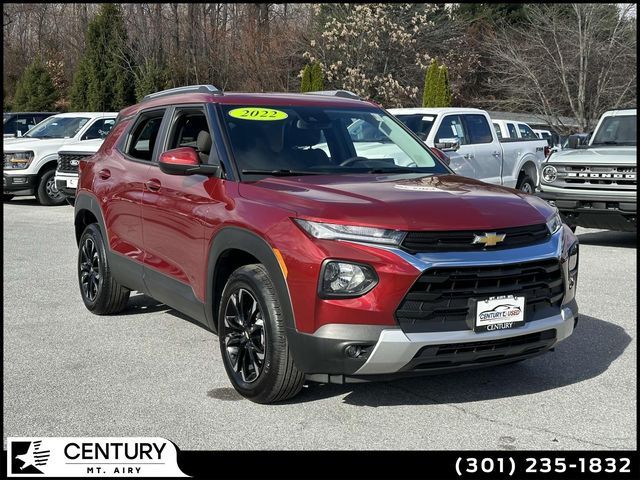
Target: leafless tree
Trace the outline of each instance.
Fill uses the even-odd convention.
[[[525,111],[539,114],[551,124],[563,130],[559,117],[563,115],[573,116],[583,131],[589,131],[605,110],[636,104],[636,29],[633,5],[608,4],[535,4],[529,7],[526,24],[513,27],[505,27],[487,41],[487,47],[493,58],[491,69],[491,86],[498,99],[495,106],[512,111]]]

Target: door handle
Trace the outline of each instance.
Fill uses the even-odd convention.
[[[103,169],[98,172],[99,179],[100,178],[105,180],[110,178],[111,174],[109,170],[107,169]]]
[[[470,153],[466,153],[468,154],[464,154],[463,157],[468,160],[470,160],[474,158],[474,155]]]
[[[156,192],[157,191],[161,188],[161,184],[159,180],[155,179],[151,179],[146,182],[145,183],[146,188],[150,191]]]
[[[497,152],[493,152],[492,155],[496,157],[500,157],[501,155],[501,153],[496,151]]]

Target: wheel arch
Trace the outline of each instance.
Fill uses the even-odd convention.
[[[535,161],[535,157],[529,156],[525,156],[521,161],[520,167],[518,171],[518,176],[517,181],[519,180],[522,173],[524,173],[532,178],[536,187],[539,185],[539,175],[538,168]]]
[[[282,268],[271,246],[262,238],[250,231],[239,227],[226,227],[219,231],[215,236],[209,251],[208,257],[205,308],[205,314],[210,327],[213,331],[217,333],[217,314],[222,291],[230,274],[241,266],[253,263],[260,263],[265,266],[274,284],[287,328],[295,328],[295,323],[289,290]]]
[[[79,192],[76,196],[74,210],[74,223],[76,243],[78,244],[83,231],[89,223],[97,223],[103,233],[106,243],[105,247],[109,250],[108,232],[107,232],[101,210],[97,201],[93,196],[85,192]]]

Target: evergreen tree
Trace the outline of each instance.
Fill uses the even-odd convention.
[[[36,58],[25,70],[17,84],[16,91],[13,101],[13,109],[20,111],[53,111],[59,95],[55,88],[52,78],[40,58]]]
[[[447,107],[451,106],[451,93],[449,84],[448,79],[448,68],[444,65],[438,65],[437,88],[437,92],[435,96],[435,102],[434,107]]]
[[[436,59],[432,59],[428,68],[425,74],[425,81],[423,93],[423,98],[422,107],[431,107],[435,106],[435,90],[437,79],[437,69],[438,65]]]
[[[79,71],[75,75],[72,87],[72,97],[73,107],[79,110],[102,111],[117,111],[135,102],[135,85],[132,69],[132,62],[127,52],[127,37],[122,14],[119,7],[113,4],[102,4],[99,14],[89,23],[86,38],[86,49],[80,63]]]
[[[140,68],[136,82],[136,93],[137,101],[141,101],[144,96],[164,89],[168,87],[168,82],[167,69],[155,62],[152,61]]]
[[[308,92],[312,90],[311,85],[311,66],[307,64],[304,68],[303,71],[300,89],[302,93]]]
[[[311,69],[311,91],[320,91],[324,90],[324,74],[321,67],[319,63],[314,63]]]

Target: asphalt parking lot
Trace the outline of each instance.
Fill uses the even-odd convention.
[[[358,385],[308,385],[299,396],[284,404],[264,406],[239,398],[226,378],[215,335],[184,319],[178,313],[140,294],[131,298],[129,310],[119,316],[97,317],[88,312],[81,301],[76,280],[76,247],[73,230],[73,210],[70,206],[40,207],[30,196],[3,204],[4,266],[4,441],[9,436],[160,436],[171,440],[184,449],[636,449],[637,325],[636,234],[578,229],[581,244],[578,298],[581,316],[577,331],[553,352],[517,364],[454,374]]]

